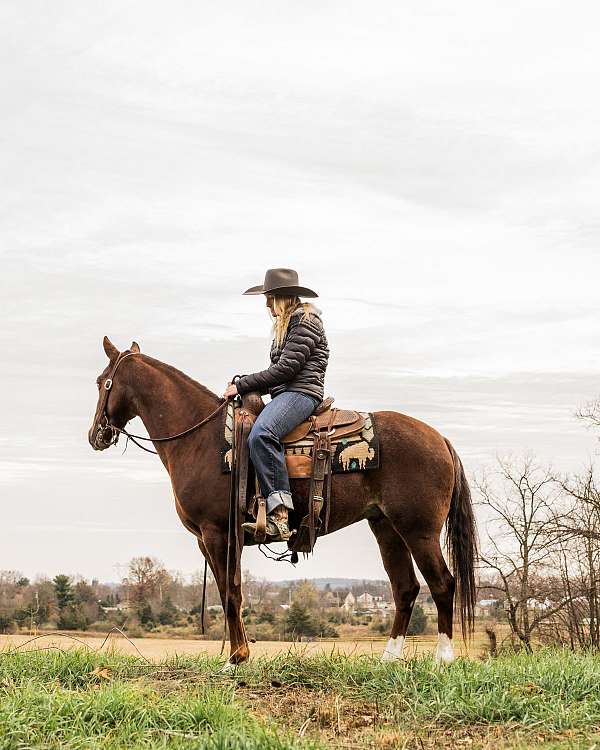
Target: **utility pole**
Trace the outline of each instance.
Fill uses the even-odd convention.
[[[37,627],[34,633],[34,627],[35,617],[39,611],[39,595],[37,590],[35,593],[35,604],[36,602],[35,610],[32,605],[30,608],[30,635],[37,635]]]

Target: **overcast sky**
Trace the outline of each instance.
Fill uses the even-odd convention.
[[[306,2],[235,0],[226,3],[5,0],[0,6],[0,215],[1,291],[0,566],[29,574],[66,572],[117,580],[118,567],[136,554],[156,555],[170,568],[190,572],[202,566],[196,543],[175,515],[168,477],[158,460],[133,448],[94,454],[85,439],[96,401],[95,377],[106,366],[100,339],[107,333],[121,350],[135,338],[146,353],[180,368],[221,395],[228,376],[266,366],[270,330],[261,298],[241,297],[242,289],[261,282],[266,267],[295,266],[304,284],[317,289],[332,350],[326,388],[339,405],[369,410],[396,409],[425,420],[451,438],[471,475],[492,464],[497,454],[531,452],[565,470],[575,470],[595,455],[597,439],[572,418],[576,407],[600,393],[598,334],[600,131],[598,5],[591,2],[463,0],[459,2]],[[376,544],[365,524],[318,542],[316,556],[293,571],[247,550],[244,564],[256,574],[274,578],[316,576],[384,577]]]

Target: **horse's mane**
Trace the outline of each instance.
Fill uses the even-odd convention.
[[[145,354],[141,354],[146,361],[160,371],[170,376],[174,376],[185,383],[208,396],[214,400],[221,400],[217,395],[208,388],[173,366],[156,359]]]

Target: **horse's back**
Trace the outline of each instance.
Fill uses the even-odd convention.
[[[386,443],[397,441],[401,443],[404,450],[431,451],[435,452],[439,451],[451,465],[452,461],[445,439],[441,433],[430,425],[418,419],[396,411],[387,410],[373,412],[373,418],[379,435]]]
[[[438,497],[442,494],[450,498],[454,484],[454,461],[446,440],[435,428],[420,420],[397,411],[376,411],[373,415],[380,443],[383,486],[391,487],[398,486],[406,493],[413,495]]]

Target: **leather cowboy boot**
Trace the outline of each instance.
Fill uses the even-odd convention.
[[[288,523],[288,509],[283,505],[279,505],[273,509],[273,511],[267,515],[266,528],[266,535],[270,542],[281,541],[288,541],[291,535]],[[256,529],[256,522],[248,522],[242,524],[243,529],[253,535]]]

